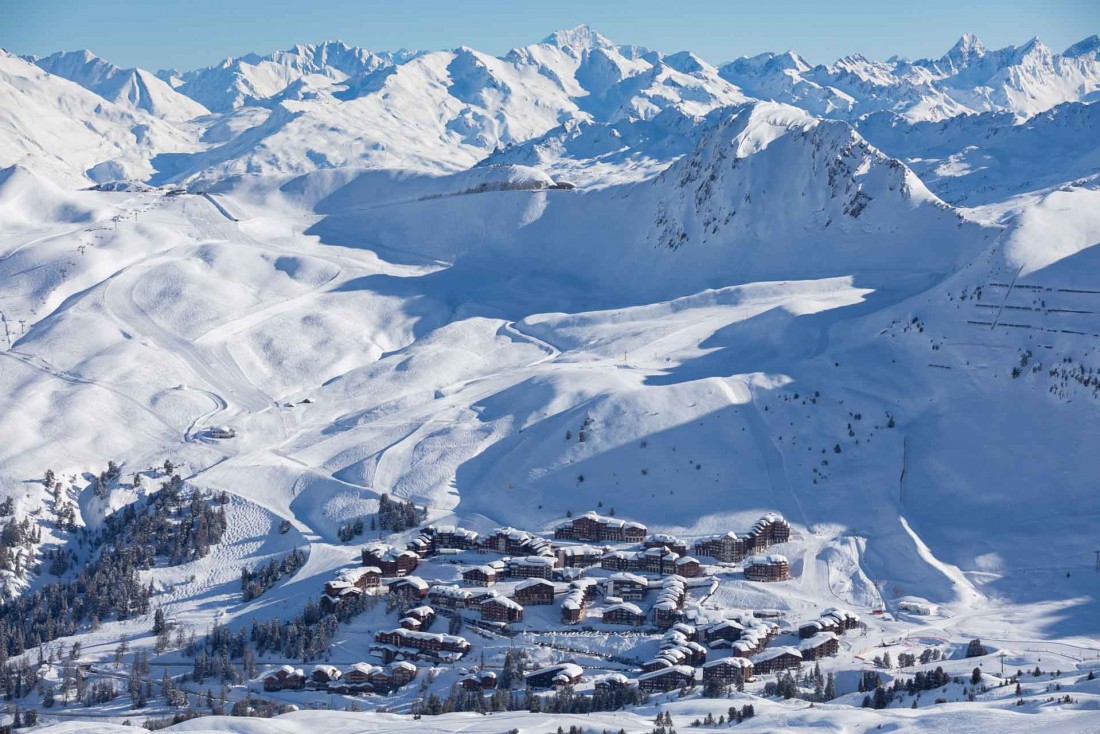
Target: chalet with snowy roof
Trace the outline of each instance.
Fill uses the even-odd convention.
[[[561,623],[571,625],[577,624],[587,617],[587,602],[583,589],[573,588],[568,591],[563,599],[561,606]]]
[[[740,639],[745,629],[744,625],[737,621],[729,619],[725,619],[709,625],[702,630],[703,640],[708,643],[718,640],[735,641]]]
[[[407,648],[442,659],[457,659],[469,652],[470,646],[468,641],[460,636],[412,631],[399,628],[388,631],[380,631],[375,634],[376,642],[396,648]]]
[[[649,582],[643,577],[629,572],[619,572],[611,575],[606,581],[606,595],[618,597],[628,601],[640,601],[644,600],[649,590]]]
[[[481,619],[492,622],[513,623],[523,620],[523,606],[515,601],[504,597],[497,596],[484,600],[480,606]]]
[[[552,545],[545,539],[536,536],[530,532],[509,527],[496,528],[492,533],[480,539],[478,549],[482,552],[493,552],[511,555],[554,555]]]
[[[695,671],[691,666],[679,665],[648,672],[638,676],[637,682],[640,689],[650,693],[660,693],[693,686],[695,682]]]
[[[801,640],[798,647],[804,660],[816,660],[820,658],[838,654],[840,647],[838,636],[832,632],[821,632],[808,639]]]
[[[557,563],[556,556],[523,556],[516,558],[511,558],[506,561],[506,575],[515,578],[541,578],[550,580]]]
[[[563,567],[580,568],[586,568],[599,565],[603,557],[609,550],[605,547],[586,545],[571,545],[557,548],[556,553],[559,560],[559,565]]]
[[[667,548],[681,556],[686,555],[688,551],[686,543],[672,535],[663,533],[648,535],[643,542],[643,547],[647,549],[652,548]]]
[[[324,664],[314,665],[308,681],[316,687],[326,687],[332,682],[340,681],[342,675],[341,671],[335,666]]]
[[[595,681],[594,686],[595,689],[604,691],[621,690],[625,689],[631,684],[631,680],[625,675],[618,673],[611,673],[601,677]]]
[[[345,589],[351,587],[363,590],[377,588],[380,584],[382,574],[380,568],[373,566],[362,567],[342,570],[335,579],[326,583],[324,589],[325,595],[337,596]]]
[[[682,556],[675,561],[673,571],[676,574],[685,578],[696,578],[702,576],[702,567],[700,562],[696,559],[690,556]]]
[[[785,556],[777,554],[751,556],[744,562],[744,575],[748,580],[760,582],[777,582],[789,579],[789,563]]]
[[[713,680],[723,685],[735,684],[739,681],[744,682],[752,679],[753,671],[753,664],[750,660],[740,657],[727,657],[702,664],[702,674],[704,682]]]
[[[390,581],[387,585],[388,593],[405,598],[412,602],[417,602],[426,598],[429,590],[429,584],[422,579],[416,576],[405,576]]]
[[[745,539],[738,537],[733,531],[723,534],[710,536],[697,540],[694,546],[694,555],[712,558],[718,561],[726,563],[734,563],[743,560],[747,552]]]
[[[784,517],[777,513],[767,513],[757,521],[747,535],[746,545],[751,540],[751,549],[758,552],[775,544],[789,542],[791,535],[791,527]]]
[[[525,682],[527,687],[533,689],[549,689],[575,685],[580,682],[583,675],[583,670],[580,666],[573,663],[561,663],[530,672],[525,675]]]
[[[496,592],[488,589],[480,588],[463,588],[456,585],[437,584],[430,587],[427,596],[427,600],[430,605],[436,608],[456,610],[476,608],[486,600],[496,596]]]
[[[686,586],[682,578],[678,576],[671,576],[664,579],[653,608],[655,625],[659,628],[668,629],[682,618],[681,608],[686,598]]]
[[[372,675],[377,672],[382,671],[382,667],[373,665],[366,663],[361,662],[350,665],[343,673],[343,680],[346,685],[359,686],[370,683]]]
[[[660,546],[647,548],[636,555],[636,569],[648,573],[665,575],[676,571],[676,563],[680,555],[666,547]]]
[[[610,605],[605,608],[602,617],[603,621],[608,624],[636,626],[644,626],[646,615],[637,605],[627,602]]]
[[[306,677],[302,669],[295,668],[289,665],[284,665],[264,674],[262,678],[264,690],[270,692],[286,690],[300,690],[305,687]]]
[[[469,585],[486,587],[494,585],[498,580],[498,570],[491,566],[487,565],[482,565],[462,571],[462,580]]]
[[[470,691],[479,691],[492,690],[497,687],[498,679],[496,673],[491,671],[476,671],[466,675],[459,679],[459,685],[463,690]]]
[[[584,541],[585,542],[618,542],[639,543],[643,542],[648,532],[646,526],[636,522],[619,520],[618,518],[602,516],[594,512],[588,512],[559,525],[555,530],[555,539]]]
[[[544,605],[554,604],[555,585],[551,582],[540,578],[531,578],[516,585],[514,589],[514,596],[517,601],[525,606]]]
[[[632,551],[609,551],[602,556],[600,560],[600,565],[603,569],[615,572],[630,571],[638,570],[638,554]]]
[[[829,632],[840,635],[849,630],[859,627],[861,623],[858,615],[843,609],[832,608],[824,611],[820,617],[799,626],[799,637],[805,640],[823,632]]]
[[[431,539],[425,535],[421,535],[406,543],[406,550],[410,551],[416,554],[419,558],[423,559],[431,555]]]
[[[799,667],[803,661],[803,656],[798,648],[788,647],[777,647],[764,650],[751,658],[754,672],[762,674]]]
[[[412,573],[418,566],[420,559],[418,555],[412,551],[399,549],[384,543],[378,543],[367,546],[362,549],[362,561],[364,566],[375,567],[379,569],[382,576],[404,576]]]
[[[340,582],[328,582],[325,586],[326,592],[320,599],[320,607],[323,613],[333,612],[359,598],[365,593],[363,589]]]
[[[596,599],[601,589],[601,580],[593,578],[582,578],[571,581],[569,585],[569,589],[580,589],[584,594],[586,601],[590,602]]]
[[[422,529],[421,534],[429,538],[432,554],[445,549],[456,550],[468,550],[478,548],[478,532],[452,525],[430,525]]]

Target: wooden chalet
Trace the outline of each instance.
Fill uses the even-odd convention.
[[[514,596],[517,601],[525,606],[542,605],[549,605],[554,603],[555,587],[553,583],[541,578],[530,578],[514,587]]]
[[[420,558],[414,551],[402,550],[390,545],[382,543],[377,543],[362,548],[362,561],[364,566],[379,568],[381,576],[404,576],[412,573],[418,566]]]
[[[724,685],[735,684],[739,681],[744,682],[752,680],[753,664],[749,659],[738,657],[727,657],[702,664],[702,675],[704,681],[715,680]]]
[[[797,648],[789,647],[778,647],[764,650],[751,658],[753,669],[756,673],[767,673],[799,667],[804,659],[801,653]]]
[[[789,579],[789,565],[787,557],[777,554],[751,556],[744,562],[744,575],[748,580],[760,582],[777,582]]]
[[[695,670],[690,666],[678,665],[644,673],[637,678],[638,685],[641,690],[651,693],[660,693],[693,686],[695,682]]]
[[[533,689],[545,689],[576,685],[582,678],[583,670],[580,666],[573,663],[561,663],[536,670],[526,674],[525,681],[527,687]]]
[[[515,601],[504,597],[497,596],[488,599],[480,604],[480,615],[483,620],[496,622],[511,623],[522,621],[523,617],[523,606]]]
[[[462,571],[462,578],[464,582],[470,585],[487,587],[495,584],[498,580],[498,570],[490,565],[482,565]]]
[[[262,679],[264,690],[269,692],[287,690],[300,690],[304,688],[306,683],[306,677],[302,669],[298,669],[288,665],[284,665],[276,669],[265,673]]]
[[[645,613],[637,606],[628,602],[614,604],[604,609],[602,618],[605,623],[610,624],[636,626],[640,626],[644,625],[646,617]]]
[[[821,632],[810,638],[801,641],[798,648],[801,653],[804,660],[816,660],[820,658],[838,654],[840,648],[839,639],[835,633],[831,632]]]
[[[747,553],[746,539],[738,537],[733,531],[720,535],[713,535],[696,541],[694,548],[695,555],[712,558],[718,561],[726,563],[735,563],[744,559]]]
[[[571,588],[564,597],[561,606],[561,623],[569,625],[577,624],[587,617],[587,599],[586,601],[584,590],[579,588]]]
[[[602,516],[594,512],[588,512],[559,525],[555,530],[555,539],[575,540],[587,542],[616,542],[639,543],[643,542],[648,532],[646,526],[636,522],[619,520],[618,518]]]

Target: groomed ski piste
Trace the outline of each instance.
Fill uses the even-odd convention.
[[[4,83],[23,94],[68,94],[107,131],[122,118],[154,119],[150,134],[161,159],[134,145],[109,170],[142,182],[103,186],[90,145],[47,157],[5,153],[0,182],[0,484],[14,520],[28,518],[41,537],[1,570],[7,599],[73,579],[90,556],[58,512],[71,503],[77,527],[94,530],[177,474],[188,489],[221,498],[227,531],[198,558],[139,570],[152,592],[148,613],[101,619],[7,658],[34,667],[36,683],[12,700],[56,731],[100,730],[253,700],[261,707],[299,709],[267,720],[212,715],[175,725],[172,731],[292,732],[653,730],[666,711],[677,728],[853,731],[1090,731],[1100,725],[1100,634],[1095,541],[1100,323],[1100,202],[1086,164],[1096,145],[1077,131],[1058,138],[1084,162],[1067,178],[1013,158],[993,193],[983,177],[917,162],[921,119],[894,151],[889,134],[852,112],[829,114],[790,94],[765,103],[733,77],[586,36],[521,48],[524,63],[558,69],[566,93],[529,69],[466,49],[402,60],[380,76],[309,82],[344,85],[356,130],[378,114],[372,85],[391,85],[391,106],[446,78],[466,111],[423,104],[443,130],[428,145],[396,130],[387,151],[336,144],[357,134],[334,127],[322,147],[351,157],[322,163],[301,148],[324,111],[308,97],[266,109],[205,99],[162,110],[197,81],[160,89],[156,109],[124,109],[17,56],[3,57]],[[792,540],[765,549],[788,558],[789,580],[748,581],[743,563],[705,559],[683,602],[684,623],[699,628],[732,616],[777,624],[766,650],[800,645],[798,627],[837,607],[859,614],[862,625],[839,636],[839,652],[814,662],[835,679],[836,698],[816,701],[813,680],[788,699],[764,689],[777,675],[767,672],[717,698],[705,694],[700,664],[692,690],[655,693],[619,712],[454,712],[413,718],[432,694],[446,700],[471,673],[503,673],[509,653],[524,649],[527,672],[571,661],[584,670],[570,690],[588,696],[612,673],[636,680],[665,637],[651,616],[663,574],[651,574],[638,628],[607,623],[603,590],[577,626],[559,619],[569,580],[555,577],[554,604],[525,606],[523,621],[496,628],[468,609],[459,627],[471,650],[456,663],[419,659],[413,682],[368,693],[265,689],[265,676],[281,667],[380,665],[375,636],[400,622],[382,583],[363,612],[339,625],[324,653],[305,659],[276,650],[254,655],[254,673],[236,681],[192,678],[202,639],[217,627],[250,637],[255,624],[290,620],[323,600],[325,583],[362,565],[360,549],[379,540],[403,550],[423,527],[456,525],[486,535],[508,526],[554,541],[555,527],[591,510],[685,541],[747,530],[766,512],[780,513],[792,525]],[[506,556],[467,551],[422,558],[415,574],[431,583],[463,583],[461,571]],[[1039,109],[1034,96],[1013,112],[982,106],[966,122],[1014,131],[1073,111]],[[246,601],[240,577],[298,550],[303,563]],[[392,534],[378,525],[381,495],[425,509],[416,525]],[[510,119],[508,148],[476,138],[484,105]],[[902,689],[885,707],[863,707],[862,673]],[[595,99],[604,56],[632,83]],[[499,95],[521,88],[556,102],[538,115]],[[941,667],[944,685],[908,694],[905,682]],[[117,695],[84,705],[72,672],[86,689],[109,682]],[[557,128],[556,116],[582,98],[590,120]],[[668,87],[710,89],[703,103],[668,100]],[[1048,102],[1086,108],[1071,119],[1088,131],[1092,105],[1068,97]],[[47,570],[61,548],[80,561],[58,575]],[[186,697],[173,706],[160,694],[166,674]],[[158,608],[171,627],[167,647],[152,630]],[[748,703],[756,714],[738,724],[716,722]],[[135,709],[132,683],[153,694]],[[44,688],[68,692],[45,708]],[[901,667],[899,654],[936,657]],[[447,632],[449,616],[439,613],[431,632]],[[663,125],[692,131],[671,142]],[[509,597],[519,578],[491,587]],[[109,460],[120,470],[97,487]],[[966,657],[975,638],[985,654]],[[710,647],[708,662],[731,653]]]

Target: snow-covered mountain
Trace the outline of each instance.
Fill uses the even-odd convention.
[[[28,59],[49,73],[70,80],[120,106],[143,111],[168,121],[185,121],[208,113],[207,109],[197,102],[181,94],[150,72],[137,68],[123,69],[96,56],[88,50],[69,52],[60,52],[43,58]]]
[[[648,733],[658,704],[678,725],[748,703],[759,707],[736,731],[895,728],[908,731],[1090,729],[1100,692],[1088,676],[1100,645],[1100,574],[1093,573],[1100,418],[1100,155],[1095,36],[1055,55],[1036,42],[991,52],[970,35],[939,59],[874,61],[857,55],[816,67],[792,51],[713,65],[694,55],[621,45],[582,25],[497,57],[471,48],[383,55],[334,41],[153,78],[78,52],[31,60],[0,52],[0,590],[11,603],[70,587],[89,597],[87,570],[122,509],[128,514],[171,474],[213,498],[226,529],[205,552],[143,557],[123,611],[75,617],[76,600],[34,616],[51,640],[8,637],[0,686],[22,712],[42,699],[41,719],[96,716],[96,724],[172,716],[183,692],[204,701],[208,683],[224,675],[228,705],[388,709],[386,714],[295,712],[269,729],[539,731],[559,725]],[[320,615],[320,589],[338,573],[360,567],[360,545],[380,538],[403,548],[417,530],[380,528],[382,495],[427,507],[424,522],[552,536],[556,523],[593,508],[693,541],[750,527],[766,511],[782,512],[795,534],[782,548],[792,579],[769,584],[747,580],[742,565],[708,560],[683,605],[686,622],[781,619],[770,647],[799,645],[798,626],[841,604],[864,618],[820,664],[834,679],[835,699],[795,680],[795,698],[770,694],[770,672],[721,698],[672,691],[593,718],[509,712],[406,716],[427,699],[449,697],[476,664],[500,672],[519,648],[533,667],[574,660],[586,670],[571,692],[535,695],[560,707],[615,672],[631,677],[669,642],[648,623],[655,593],[640,601],[648,621],[626,635],[605,620],[607,595],[594,599],[590,616],[564,634],[559,605],[568,582],[555,579],[555,604],[530,606],[507,634],[471,610],[460,611],[473,652],[456,665],[418,660],[418,680],[384,694],[267,689],[257,675],[285,663],[351,666],[373,658],[373,633],[398,625],[404,605],[366,603],[342,621]],[[418,573],[432,583],[461,583],[460,571],[487,558],[474,552],[425,559]],[[876,710],[861,706],[873,672],[898,697]],[[269,726],[214,720],[179,724],[181,732]],[[122,547],[138,556],[173,533],[161,529]],[[210,517],[200,513],[181,538],[211,537]],[[715,638],[699,649],[712,661],[733,651]],[[258,597],[241,592],[252,570],[266,576]],[[924,663],[872,660],[936,650]],[[905,693],[918,670],[936,685]],[[210,632],[225,649],[195,653]],[[100,686],[77,702],[76,679]],[[22,624],[6,613],[0,604],[0,632]],[[514,594],[518,579],[503,579],[493,589]],[[270,630],[292,642],[259,646]],[[966,658],[975,636],[990,649]]]
[[[942,58],[911,61],[896,58],[877,62],[858,55],[843,58],[832,64],[811,66],[792,52],[739,59],[721,67],[721,75],[753,96],[795,104],[815,114],[852,118],[875,112],[892,112],[912,121],[938,121],[964,113],[1008,112],[1022,118],[1032,116],[1064,102],[1095,100],[1100,92],[1100,64],[1095,37],[1077,43],[1059,55],[1034,39],[1022,45],[990,51],[974,36],[966,33]]]
[[[158,155],[193,151],[197,147],[191,137],[168,123],[146,113],[112,103],[74,83],[45,71],[30,62],[0,50],[0,149],[0,166],[18,164],[47,176],[71,188],[91,182],[122,179],[143,180],[155,173],[151,161]]]
[[[249,104],[257,104],[282,92],[294,83],[319,77],[327,82],[338,81],[402,63],[416,56],[416,51],[382,52],[378,53],[347,45],[340,40],[316,44],[298,45],[290,49],[262,56],[255,54],[226,59],[218,65],[186,72],[167,70],[158,72],[157,76],[185,95],[214,111],[224,112]]]

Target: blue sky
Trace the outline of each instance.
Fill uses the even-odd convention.
[[[826,62],[855,51],[879,59],[896,53],[913,58],[942,55],[963,32],[975,32],[990,48],[1022,43],[1036,35],[1056,51],[1100,30],[1100,0],[919,0],[901,3],[884,0],[741,2],[737,0],[623,0],[505,0],[373,2],[369,0],[239,0],[235,2],[207,0],[0,0],[0,46],[18,53],[44,54],[57,50],[89,48],[105,58],[125,66],[193,68],[252,51],[264,53],[298,44],[334,39],[378,50],[405,48],[438,49],[466,45],[495,54],[539,40],[552,30],[587,23],[617,42],[639,44],[667,52],[688,49],[715,63],[768,50],[794,49],[813,62]]]

